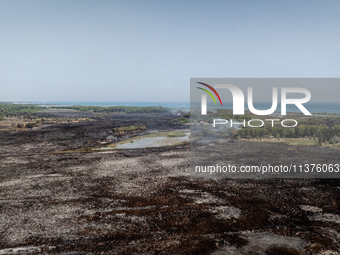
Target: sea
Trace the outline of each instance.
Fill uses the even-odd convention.
[[[34,102],[22,101],[20,102],[13,102],[19,104],[32,104],[40,106],[48,107],[55,106],[74,106],[78,105],[87,106],[99,106],[103,107],[114,106],[136,106],[140,107],[153,106],[159,106],[173,108],[179,108],[185,110],[190,110],[190,102],[138,102],[124,101],[120,102],[116,101],[101,101],[103,102],[95,101],[56,101]],[[322,103],[320,102],[315,103],[309,102],[304,104],[305,108],[311,113],[334,114],[340,114],[340,102],[333,103],[327,102]],[[271,108],[272,102],[255,102],[254,107],[259,110],[265,110]],[[232,109],[233,106],[231,102],[223,103],[223,107],[219,106],[217,107],[213,105],[208,104],[208,109],[210,107],[216,109]],[[294,105],[287,104],[287,112],[298,113],[302,112]],[[275,112],[280,113],[281,108],[279,103]],[[248,110],[247,104],[245,104],[245,110]]]
[[[99,106],[103,107],[116,106],[136,106],[141,107],[154,106],[158,106],[174,108],[190,108],[190,103],[188,102],[145,102],[123,101],[70,101],[55,101],[35,102],[31,102],[23,101],[21,102],[16,102],[14,103],[21,104],[33,104],[39,106],[47,107],[56,106],[62,107],[63,106]]]

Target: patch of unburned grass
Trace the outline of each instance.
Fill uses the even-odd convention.
[[[120,127],[114,128],[112,129],[116,132],[123,131],[133,131],[140,130],[144,130],[147,128],[144,126],[128,126],[126,127]]]
[[[283,143],[288,145],[299,146],[314,146],[318,145],[318,141],[316,140],[312,140],[301,138],[287,138],[285,139],[241,139],[239,140],[246,141],[256,142],[275,143]]]
[[[340,145],[336,144],[328,144],[322,143],[322,147],[328,147],[333,148],[340,149]]]
[[[9,129],[0,129],[0,133],[2,131],[27,131],[30,129],[24,128],[19,128],[21,129],[17,128],[13,128]]]
[[[168,131],[167,137],[185,137],[186,136],[184,132],[174,131],[170,131],[169,133]]]
[[[318,141],[316,140],[308,140],[300,138],[289,138],[286,140],[286,144],[291,145],[308,146],[314,145],[318,145]]]
[[[78,153],[89,152],[93,152],[93,149],[97,148],[101,148],[99,147],[89,147],[87,148],[82,148],[73,150],[61,151],[57,151],[59,150],[52,152],[55,153],[59,154],[66,153],[75,153],[80,152]]]
[[[177,120],[179,121],[177,122],[183,123],[181,124],[186,124],[190,123],[190,120],[187,118],[181,118]]]

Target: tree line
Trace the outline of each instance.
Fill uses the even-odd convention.
[[[319,126],[313,125],[308,125],[300,124],[294,128],[274,127],[268,126],[260,128],[243,128],[236,133],[239,138],[265,138],[269,137],[282,138],[294,138],[313,137],[317,138],[320,144],[327,141],[329,143],[335,143],[339,142],[340,132],[340,125],[334,125],[333,127],[329,127],[324,124],[318,125]]]
[[[53,107],[51,108],[62,109],[72,109],[82,111],[90,111],[98,113],[122,112],[127,113],[162,113],[169,112],[169,109],[165,107],[159,106],[149,106],[145,107],[131,106],[112,106],[108,107],[94,106],[65,106],[63,107]]]
[[[30,113],[38,111],[42,109],[44,109],[45,108],[33,105],[29,105],[13,104],[0,104],[0,115],[4,115],[3,116],[25,113]]]

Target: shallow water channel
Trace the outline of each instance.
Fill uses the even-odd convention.
[[[173,131],[175,132],[169,131],[171,132],[164,132],[154,133],[146,135],[129,138],[116,144],[112,144],[107,146],[104,146],[99,148],[95,148],[92,150],[99,150],[120,149],[134,149],[139,148],[156,147],[169,146],[179,144],[183,142],[189,141],[190,131]]]

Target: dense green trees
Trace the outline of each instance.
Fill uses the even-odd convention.
[[[223,109],[217,109],[215,112],[211,113],[209,113],[209,117],[213,119],[218,118],[224,119],[228,120],[231,119],[239,121],[243,121],[244,120],[248,121],[252,118],[250,116],[246,115],[234,115],[233,116],[232,111]]]
[[[330,143],[335,143],[339,142],[340,132],[340,125],[336,125],[332,127],[327,127],[326,125],[322,124],[318,126],[314,125],[305,125],[301,124],[294,128],[277,127],[273,127],[269,126],[260,128],[243,128],[239,130],[237,135],[241,138],[256,138],[267,137],[272,136],[276,138],[293,138],[310,137],[314,137],[318,138],[319,142],[323,142],[327,141]]]
[[[198,122],[203,121],[203,122],[212,123],[214,119],[223,119],[227,120],[232,119],[240,122],[241,121],[245,120],[248,121],[252,118],[251,117],[247,115],[233,115],[232,110],[226,109],[217,109],[213,112],[209,112],[208,115],[201,115],[200,111],[196,111],[189,113],[192,115],[191,117]],[[186,117],[186,115],[184,115],[182,116]]]
[[[40,110],[45,109],[45,108],[33,105],[14,104],[0,104],[0,115],[5,115],[5,116],[18,114],[25,113],[30,113],[35,112]]]
[[[73,109],[81,111],[90,111],[98,113],[121,112],[128,113],[160,113],[169,112],[169,109],[164,107],[158,106],[159,107],[153,106],[144,107],[130,106],[112,106],[108,107],[94,106],[66,106],[64,107],[53,107],[51,108],[61,109],[59,108],[66,109]]]
[[[128,106],[113,106],[109,107],[91,106],[66,106],[64,107],[50,107],[56,109],[73,109],[81,111],[92,111],[98,113],[118,112],[131,113],[160,113],[169,112],[169,109],[164,107],[158,106],[159,107],[153,106],[146,107]],[[47,108],[38,106],[33,105],[15,104],[5,103],[7,104],[0,104],[0,116],[2,115],[6,116],[27,113],[31,113],[36,112]]]

